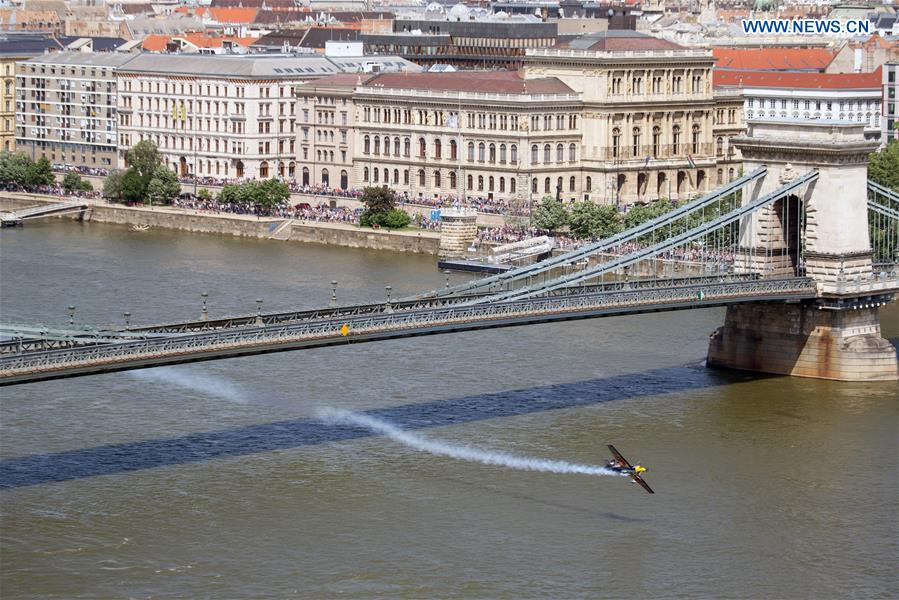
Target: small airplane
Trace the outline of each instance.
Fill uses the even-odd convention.
[[[648,484],[642,479],[641,474],[647,471],[647,469],[639,465],[632,466],[617,450],[613,445],[607,445],[614,458],[607,461],[607,468],[616,472],[628,475],[632,478],[633,482],[638,484],[649,493],[655,493]]]

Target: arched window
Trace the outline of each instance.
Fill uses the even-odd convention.
[[[473,176],[468,174],[467,179],[467,190],[473,190]]]
[[[564,188],[563,187],[563,180],[562,176],[557,178],[556,186],[556,190],[557,192],[561,192]]]
[[[399,184],[399,171],[398,169],[394,169],[393,174],[393,183],[395,184]]]
[[[551,181],[549,177],[546,177],[544,183],[544,192],[548,194],[551,193]]]
[[[410,173],[408,169],[404,169],[403,174],[403,184],[408,186],[410,182]]]
[[[341,170],[340,175],[340,189],[344,190],[348,189],[348,174],[346,170]]]
[[[486,157],[486,148],[485,144],[482,142],[478,144],[478,159],[480,162],[484,162]]]
[[[368,135],[364,136],[364,148],[363,150],[365,154],[369,154],[370,152],[370,138]]]
[[[419,158],[426,158],[426,141],[423,137],[421,138],[420,138],[418,142],[419,148]]]
[[[509,185],[510,193],[514,194],[516,191],[516,180],[514,177],[510,179]]]
[[[267,161],[263,161],[259,167],[259,176],[262,178],[269,178],[269,166]]]
[[[469,142],[467,148],[467,159],[469,162],[473,162],[475,160],[474,155],[475,151],[474,150],[475,147],[473,142]]]
[[[660,157],[661,134],[661,130],[659,126],[654,126],[652,130],[652,154],[654,158]]]
[[[380,137],[375,135],[374,140],[374,154],[376,155],[380,154]]]
[[[544,163],[548,164],[551,163],[551,147],[548,143],[544,147],[543,157]]]
[[[734,170],[733,168],[729,168],[728,173],[728,180],[731,181],[734,179]]]
[[[494,182],[494,178],[495,177],[491,176],[488,179],[488,191],[493,192],[495,188]]]
[[[390,137],[386,136],[385,135],[384,142],[384,155],[386,156],[390,156],[391,150],[391,142]]]
[[[478,176],[478,188],[477,186],[478,191],[483,191],[484,187],[484,180],[483,176]]]
[[[451,140],[450,143],[450,159],[453,160],[457,160],[458,157],[457,152],[457,144],[455,140]]]
[[[718,168],[717,171],[716,183],[720,185],[723,184],[723,169]]]
[[[532,145],[531,150],[531,163],[533,164],[537,164],[538,160],[538,156],[539,150],[537,145]]]
[[[612,131],[612,158],[619,158],[621,135],[620,129],[616,127]]]
[[[591,192],[592,190],[592,179],[590,176],[586,177],[585,186],[585,191],[587,192]]]
[[[719,137],[716,138],[716,156],[722,156],[724,152],[723,151],[723,147],[724,143],[723,138],[719,136]]]
[[[410,138],[406,137],[408,138],[404,138],[404,154],[405,158],[410,156],[411,148],[411,142]]]
[[[562,144],[558,144],[556,150],[556,162],[560,163],[564,162],[564,148]]]
[[[679,125],[674,125],[672,129],[672,154],[676,155],[680,153],[680,135],[681,131]]]
[[[692,127],[692,153],[697,155],[700,151],[700,129],[699,125],[694,124]]]
[[[514,164],[518,162],[518,154],[517,145],[513,144],[510,148],[510,162]]]
[[[383,172],[383,181],[385,184],[390,182],[390,174],[388,169],[384,167]]]
[[[496,145],[491,143],[489,146],[489,162],[491,163],[495,163],[496,161]]]
[[[571,176],[569,182],[569,189],[570,193],[575,191],[576,179],[574,176]]]
[[[374,167],[373,172],[373,182],[378,184],[379,180],[379,169]]]
[[[500,163],[506,163],[507,157],[507,148],[505,144],[501,144],[499,148],[499,159]]]
[[[442,159],[442,144],[440,139],[436,139],[434,142],[434,155],[435,159]]]
[[[505,192],[505,178],[500,176],[499,181],[499,190],[500,194]]]
[[[399,137],[395,137],[394,140],[394,155],[398,157],[401,155],[401,142]]]
[[[641,129],[638,127],[634,127],[632,131],[632,158],[637,158],[640,156],[641,134]]]
[[[441,186],[441,172],[437,169],[434,173],[434,186],[439,189]]]
[[[308,186],[310,182],[310,173],[308,167],[303,167],[302,172],[302,185]],[[364,181],[368,181],[368,170],[367,167],[364,171]]]
[[[449,182],[450,188],[455,189],[457,185],[457,176],[455,171],[451,171],[449,175]]]
[[[323,186],[327,187],[330,185],[329,174],[328,170],[326,169],[322,169],[321,176],[321,182]]]
[[[569,161],[571,162],[575,162],[576,160],[576,145],[572,142],[569,146]]]
[[[537,193],[538,191],[538,181],[537,177],[532,179],[531,189],[532,193]]]
[[[420,169],[418,172],[418,185],[422,187],[426,186],[426,174],[424,169]]]

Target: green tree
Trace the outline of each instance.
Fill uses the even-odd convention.
[[[197,194],[198,198],[204,201],[209,201],[213,199],[213,196],[209,189],[204,187],[205,188],[200,188]]]
[[[376,226],[391,229],[402,229],[408,226],[411,221],[411,217],[403,210],[399,208],[394,208],[385,212],[372,213],[367,211],[362,214],[360,218],[360,225],[366,227],[372,227]]]
[[[532,217],[533,224],[536,228],[552,232],[563,228],[568,222],[569,214],[560,202],[551,196],[545,196],[535,211]]]
[[[11,153],[7,151],[3,151],[0,155],[0,183],[11,185],[25,185],[29,169],[33,163],[29,157],[23,153]]]
[[[884,148],[878,152],[871,154],[868,169],[868,177],[873,181],[883,186],[899,192],[899,140],[893,140]]]
[[[622,230],[617,210],[612,206],[599,206],[590,201],[574,203],[569,220],[569,229],[573,237],[581,239],[593,239],[610,237]]]
[[[92,191],[93,187],[89,181],[82,179],[80,175],[73,172],[69,172],[63,177],[62,186],[65,191],[69,193],[80,192],[85,192]]]
[[[152,177],[147,185],[146,196],[149,200],[151,205],[155,202],[162,204],[169,204],[180,194],[181,190],[180,184],[175,173],[163,166],[158,166],[154,172]]]
[[[54,183],[55,179],[50,161],[44,155],[41,158],[29,165],[26,172],[25,185],[31,187],[35,186],[50,185]]]
[[[142,140],[127,152],[126,159],[128,166],[134,169],[148,184],[157,168],[162,162],[161,157],[154,143],[149,140]]]
[[[393,209],[395,205],[395,196],[393,191],[386,187],[366,187],[363,191],[361,199],[362,203],[366,206],[366,212],[371,213],[380,213],[387,212]]]
[[[290,189],[285,183],[273,178],[264,181],[258,184],[258,188],[257,195],[259,199],[259,204],[267,208],[271,208],[288,201],[290,197]]]
[[[147,185],[144,179],[135,169],[129,168],[124,174],[121,179],[120,196],[123,201],[130,203],[134,203],[143,202],[146,192]]]
[[[109,171],[104,181],[102,194],[105,198],[116,201],[122,201],[122,182],[125,172],[125,171],[114,169]]]

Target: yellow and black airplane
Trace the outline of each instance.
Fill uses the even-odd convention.
[[[642,479],[641,474],[647,471],[646,468],[639,465],[632,466],[617,450],[613,445],[607,445],[614,457],[607,462],[607,468],[616,472],[629,475],[635,483],[639,484],[645,491],[652,494],[654,492],[646,482]]]

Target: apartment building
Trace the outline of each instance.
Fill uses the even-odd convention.
[[[225,179],[284,177],[297,178],[297,106],[294,100],[294,87],[315,78],[347,71],[421,69],[397,57],[328,57],[315,55],[281,56],[151,55],[141,53],[119,70],[119,161],[122,166],[127,150],[143,139],[150,139],[157,145],[167,165],[181,176],[211,177]]]
[[[297,89],[297,103],[301,112],[299,149],[314,164],[310,177],[314,183],[335,185],[332,174],[340,174],[342,188],[386,184],[413,197],[451,195],[533,202],[548,194],[565,200],[588,199],[608,203],[646,202],[665,197],[684,199],[712,188],[711,172],[729,156],[724,150],[717,156],[715,136],[735,136],[741,128],[733,105],[725,107],[721,123],[716,126],[711,74],[714,59],[709,51],[688,49],[636,32],[617,31],[585,36],[563,48],[528,50],[522,72],[467,71],[402,75],[384,74],[365,79],[327,78]],[[320,115],[333,106],[350,116],[345,124]]]
[[[67,51],[39,56],[19,62],[16,69],[16,147],[36,159],[45,156],[54,164],[108,168],[116,165],[116,70],[133,58],[129,54],[73,52]]]

